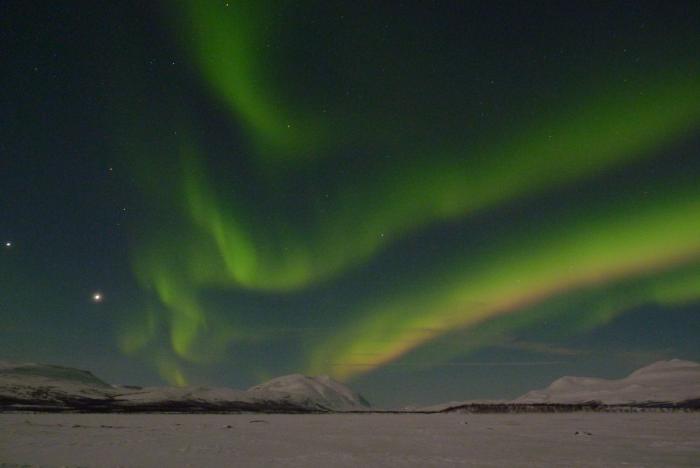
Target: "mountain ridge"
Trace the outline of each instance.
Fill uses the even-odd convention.
[[[423,407],[417,411],[428,412],[538,412],[605,411],[669,409],[697,410],[700,405],[700,364],[692,361],[674,359],[666,361],[658,361],[631,372],[628,376],[618,379],[606,379],[594,377],[564,376],[554,380],[547,388],[532,390],[512,400],[489,400],[485,399],[447,402]]]
[[[109,412],[178,412],[187,413],[210,412],[215,413],[238,412],[290,413],[315,412],[385,412],[372,407],[359,393],[325,375],[313,377],[297,374],[277,377],[244,390],[204,387],[146,387],[109,385],[88,371],[60,366],[26,363],[18,364],[0,361],[0,412],[24,410],[42,411]],[[466,412],[528,412],[607,411],[661,409],[700,410],[700,363],[675,359],[667,361],[659,361],[643,367],[620,379],[605,379],[593,377],[565,376],[554,380],[548,387],[531,391],[512,400],[480,400],[444,403],[427,407],[390,411],[428,413],[461,411]]]
[[[192,387],[147,387],[110,385],[88,371],[60,366],[29,363],[13,363],[0,360],[0,411],[29,409],[56,411],[119,411],[218,412],[254,411],[265,412],[303,412],[362,411],[370,409],[370,405],[363,397],[346,386],[326,376],[312,377],[295,374],[279,377],[255,386],[246,391],[228,388]]]
[[[552,403],[575,404],[591,401],[595,401],[605,404],[631,404],[652,401],[672,403],[700,398],[700,363],[676,359],[666,361],[658,361],[634,371],[627,376],[620,379],[606,379],[587,377],[564,376],[554,381],[546,388],[528,392],[512,401],[516,403]]]

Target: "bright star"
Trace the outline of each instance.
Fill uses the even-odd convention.
[[[103,297],[102,293],[98,292],[95,292],[92,296],[92,300],[97,303],[102,302],[103,298]]]

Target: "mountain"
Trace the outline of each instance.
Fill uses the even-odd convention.
[[[585,377],[563,377],[555,381],[545,389],[531,391],[514,400],[513,403],[549,403],[576,404],[594,401],[609,405],[620,404],[631,404],[649,402],[660,402],[677,403],[692,400],[700,399],[700,363],[674,359],[669,361],[660,361],[642,368],[621,379],[613,380]]]
[[[296,374],[277,378],[244,391],[226,388],[190,387],[153,387],[113,386],[101,380],[88,371],[58,366],[35,364],[20,364],[0,361],[0,411],[16,410],[85,411],[123,412],[153,411],[158,412],[233,412],[244,411],[267,412],[303,412],[365,410],[369,408],[367,401],[349,388],[327,376],[311,377]]]
[[[149,387],[128,391],[117,396],[116,401],[122,406],[130,409],[150,407],[189,408],[193,410],[231,410],[277,412],[346,411],[367,410],[371,406],[364,398],[344,385],[326,376],[314,377],[295,374],[276,378],[244,391],[226,388],[190,387]]]
[[[68,401],[74,401],[109,398],[113,390],[112,386],[99,379],[88,371],[59,366],[28,363],[13,363],[5,361],[0,361],[0,407],[4,402],[41,401],[43,405],[61,405]]]
[[[55,381],[71,382],[77,385],[87,385],[101,387],[111,387],[110,385],[94,376],[91,372],[72,368],[53,365],[46,365],[30,363],[25,363],[19,364],[6,361],[0,361],[0,379],[18,379],[24,381],[48,382]]]
[[[312,377],[296,374],[278,377],[244,391],[227,388],[189,387],[142,387],[110,385],[88,371],[58,366],[38,364],[20,364],[0,361],[0,412],[17,410],[107,412],[280,412],[288,413],[317,412],[370,411],[371,407],[363,397],[346,386],[327,376]],[[588,377],[562,377],[544,389],[531,391],[511,401],[476,401],[454,402],[413,410],[420,412],[545,412],[591,410],[600,411],[617,410],[621,407],[695,409],[700,408],[700,363],[674,359],[669,361],[660,361],[642,368],[621,379],[612,380]]]
[[[347,411],[368,409],[370,405],[363,397],[342,384],[325,375],[314,377],[310,377],[299,374],[294,374],[286,376],[279,377],[262,384],[250,388],[248,392],[259,397],[265,395],[307,406],[315,405],[322,409],[330,409]]]
[[[563,377],[555,381],[545,389],[531,391],[513,400],[474,400],[451,402],[424,407],[411,410],[420,412],[511,413],[535,412],[542,413],[584,411],[616,411],[669,410],[700,411],[700,363],[674,359],[669,361],[659,361],[635,371],[625,378],[613,380],[588,377]]]

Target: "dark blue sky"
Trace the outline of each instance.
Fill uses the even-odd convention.
[[[534,5],[517,2],[222,2],[63,2],[8,1],[0,5],[0,38],[3,68],[0,90],[0,331],[4,358],[83,367],[114,383],[226,385],[243,388],[283,373],[331,374],[383,405],[423,404],[453,399],[514,397],[565,374],[617,377],[660,358],[699,359],[700,229],[700,10],[697,2],[545,2]]]

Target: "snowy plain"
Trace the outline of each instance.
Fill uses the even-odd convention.
[[[235,414],[221,415],[0,413],[0,466],[162,467],[273,466],[311,467],[446,466],[522,467],[529,466],[628,466],[643,467],[666,466],[700,466],[700,413],[648,413],[490,414]]]

